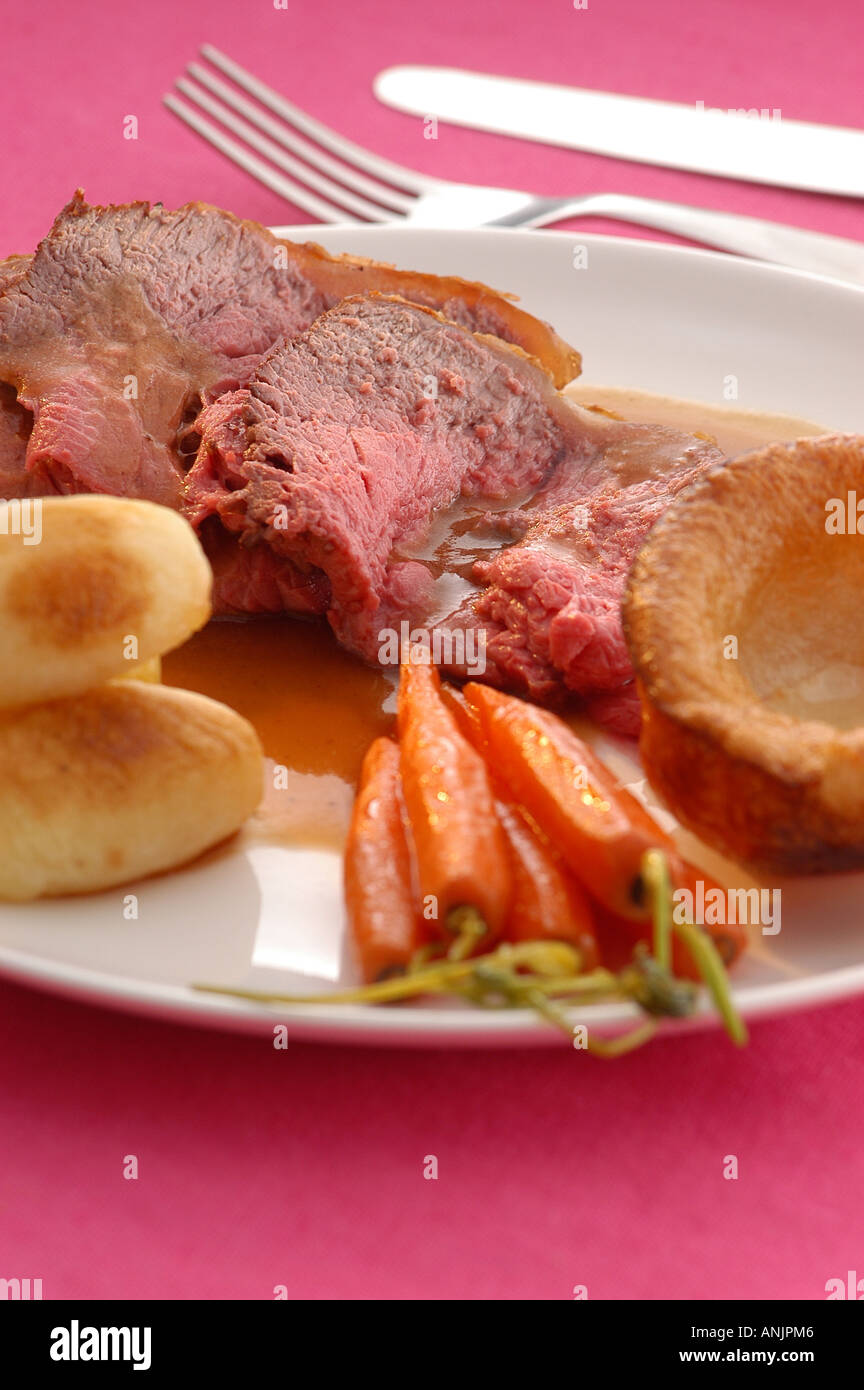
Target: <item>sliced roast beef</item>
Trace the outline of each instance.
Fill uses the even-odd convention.
[[[618,728],[627,725],[632,673],[621,633],[619,596],[636,544],[675,493],[702,468],[722,457],[712,444],[664,427],[631,425],[574,405],[556,391],[547,373],[523,355],[406,301],[374,295],[347,300],[318,318],[308,330],[267,354],[247,386],[212,403],[201,418],[202,445],[187,482],[187,514],[204,532],[215,558],[217,598],[226,610],[324,612],[341,642],[370,661],[377,659],[383,630],[409,624],[453,631],[474,628],[486,634],[487,679],[549,701],[570,691],[592,701]]]
[[[26,255],[13,254],[0,262],[0,296],[8,288],[19,280],[23,278],[29,268],[32,258]]]
[[[423,533],[431,517],[461,493],[504,499],[535,489],[549,471],[562,441],[553,416],[567,413],[544,370],[496,340],[481,338],[431,312],[401,300],[376,295],[350,299],[319,317],[310,329],[266,355],[248,388],[219,398],[201,417],[202,446],[187,483],[187,512],[196,526],[211,514],[247,548],[264,542],[297,572],[297,592],[304,574],[324,605],[319,574],[326,573],[332,591],[325,605],[339,628],[379,609],[384,592],[395,588],[404,604],[410,591],[419,609],[432,580],[424,565],[390,561],[394,549]],[[356,646],[358,638],[345,627],[345,641]]]
[[[620,604],[627,573],[643,538],[676,494],[710,464],[721,460],[721,452],[707,441],[690,439],[666,428],[607,423],[600,419],[585,421],[599,448],[592,467],[581,481],[566,467],[533,501],[528,528],[516,543],[475,566],[474,579],[485,586],[471,606],[486,635],[487,678],[507,686],[516,683],[531,697],[545,702],[559,697],[563,687],[583,697],[592,716],[626,735],[639,733],[640,710],[621,624]],[[627,437],[635,441],[644,464],[652,454],[654,463],[643,477],[641,465],[626,483],[616,465]],[[572,492],[570,501],[559,500],[564,490]]]
[[[579,358],[551,330],[485,286],[399,270],[350,257],[330,258],[320,247],[278,241],[263,228],[206,205],[192,204],[173,212],[143,203],[120,207],[90,207],[79,193],[60,215],[33,258],[14,257],[0,267],[0,381],[14,388],[32,420],[25,463],[35,491],[100,491],[178,505],[187,458],[197,444],[196,417],[203,403],[246,381],[263,353],[282,337],[303,330],[328,306],[368,285],[396,289],[479,330],[495,332],[541,357],[562,381],[578,374]],[[7,441],[3,446],[4,469],[16,476]]]
[[[32,483],[25,466],[26,447],[32,421],[29,413],[17,404],[15,389],[0,383],[0,498],[19,498],[30,494]],[[30,263],[30,257],[15,255],[0,262],[0,295],[24,276]]]
[[[0,498],[11,499],[44,493],[45,489],[38,485],[26,469],[26,451],[32,420],[28,412],[17,403],[14,389],[0,383]]]

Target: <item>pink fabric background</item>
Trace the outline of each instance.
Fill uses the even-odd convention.
[[[755,1026],[751,1049],[738,1056],[716,1035],[665,1042],[617,1064],[599,1064],[572,1052],[406,1053],[299,1046],[275,1053],[270,1043],[161,1025],[87,1008],[2,983],[0,987],[0,1277],[42,1277],[45,1297],[267,1298],[283,1283],[292,1297],[569,1299],[578,1283],[594,1298],[823,1298],[826,1279],[864,1268],[864,1000]],[[862,20],[857,0],[816,7],[807,0],[737,0],[695,5],[685,0],[592,0],[583,12],[565,0],[469,0],[454,6],[414,6],[399,0],[293,3],[283,12],[266,0],[153,0],[141,5],[49,1],[31,8],[2,0],[3,70],[0,99],[5,185],[0,224],[0,254],[30,249],[78,183],[94,201],[205,199],[266,222],[305,220],[212,152],[164,111],[159,97],[202,41],[214,42],[314,113],[385,154],[443,176],[503,183],[550,193],[613,189],[738,210],[852,237],[864,235],[864,204],[675,173],[443,127],[436,143],[422,139],[420,122],[381,107],[369,92],[374,72],[398,61],[452,64],[707,105],[780,108],[785,116],[864,127],[860,63]],[[139,1156],[140,1180],[123,1181],[122,1158]],[[721,1178],[726,1154],[739,1158],[739,1181]],[[427,1154],[439,1157],[439,1181],[421,1177]],[[139,141],[121,138],[128,114],[139,118]]]

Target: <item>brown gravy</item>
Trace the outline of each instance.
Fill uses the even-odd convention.
[[[197,691],[231,706],[256,726],[267,760],[284,770],[277,781],[268,767],[267,791],[254,828],[256,834],[289,842],[339,846],[347,827],[353,795],[364,753],[374,738],[393,729],[395,676],[369,667],[341,649],[325,623],[282,618],[212,621],[180,648],[163,658],[163,682]]]
[[[213,621],[178,650],[163,658],[164,683],[196,690],[233,707],[257,728],[267,758],[284,769],[279,790],[274,792],[272,775],[267,778],[268,791],[253,828],[256,835],[290,842],[339,846],[344,835],[363,755],[374,737],[393,731],[396,675],[372,668],[340,649],[326,623],[283,618]],[[825,428],[805,421],[695,403],[614,388],[591,388],[580,383],[568,389],[582,404],[598,404],[632,420],[673,424],[688,431],[712,434],[731,455],[776,439],[823,433]],[[415,553],[444,556],[465,584],[464,567],[480,555],[472,553],[476,537],[460,537],[458,530],[448,539],[435,531]],[[583,721],[575,720],[583,737],[588,731]],[[631,760],[623,752],[622,774]]]

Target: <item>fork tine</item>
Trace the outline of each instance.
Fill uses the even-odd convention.
[[[424,175],[376,155],[348,140],[297,107],[211,45],[203,45],[200,53],[217,68],[265,106],[345,161],[400,188],[416,194],[429,191],[440,186],[441,181]]]
[[[322,222],[355,222],[359,220],[315,195],[278,172],[220,131],[208,121],[180,102],[170,93],[163,97],[164,104],[177,116],[207,141],[250,174],[275,192]]]
[[[313,166],[320,169],[354,190],[395,211],[408,212],[415,200],[414,196],[401,193],[390,187],[331,157],[318,145],[312,143],[250,101],[208,69],[193,61],[187,68],[187,72],[200,84],[271,137]]]
[[[384,210],[325,177],[287,153],[239,116],[187,80],[180,77],[176,84],[183,95],[214,117],[234,135],[238,136],[280,168],[333,201],[371,221],[388,221],[398,215]]]

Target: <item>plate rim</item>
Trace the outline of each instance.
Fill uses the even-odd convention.
[[[112,975],[79,965],[57,966],[54,962],[13,948],[0,947],[0,975],[11,981],[99,1007],[203,1027],[223,1027],[250,1033],[269,1032],[277,1024],[287,1024],[295,1037],[316,1037],[323,1025],[331,1035],[360,1034],[371,1046],[396,1034],[410,1042],[410,1034],[431,1044],[461,1039],[466,1045],[558,1041],[559,1034],[529,1009],[420,1008],[402,1005],[390,1010],[362,1004],[280,1004],[276,1001],[254,1001],[163,982],[138,980],[131,976]],[[826,1006],[864,992],[864,963],[785,980],[732,987],[733,999],[742,1016],[750,1022],[790,1012]],[[603,1036],[614,1036],[644,1017],[635,1005],[615,1002],[571,1010],[574,1024],[583,1019]],[[657,1032],[663,1036],[723,1027],[711,1004],[704,996],[697,1011],[689,1019],[662,1021]]]
[[[620,246],[678,259],[683,257],[746,268],[750,271],[766,272],[786,278],[790,276],[852,292],[857,297],[864,296],[864,282],[846,280],[840,277],[706,247],[687,245],[629,235],[582,232],[578,234],[579,245]],[[577,236],[576,229],[565,231],[551,228],[484,226],[463,228],[426,226],[415,222],[340,223],[276,224],[267,228],[272,234],[286,239],[299,240],[302,233],[312,231],[342,234],[379,236],[382,232],[395,231],[401,236],[430,235],[447,239],[479,234],[510,240],[517,238],[571,241]],[[521,296],[514,295],[515,303],[521,303]],[[403,266],[396,269],[408,270],[412,267]],[[352,254],[339,252],[327,254]]]

